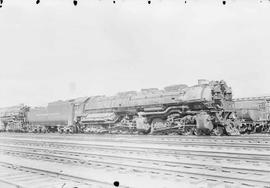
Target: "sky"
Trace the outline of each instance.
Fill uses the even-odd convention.
[[[219,80],[225,80],[232,88],[234,97],[244,97],[270,95],[270,64],[270,1],[244,0],[230,0],[225,6],[218,0],[187,0],[186,4],[181,0],[152,0],[150,5],[144,0],[116,0],[115,5],[109,0],[79,0],[76,7],[72,5],[72,0],[41,0],[40,4],[36,5],[34,0],[5,0],[0,12],[0,106],[10,106],[22,103],[32,106],[45,105],[49,102],[85,96],[102,95],[113,95],[118,92],[148,88],[162,88],[169,85],[178,84],[196,85],[198,79]]]

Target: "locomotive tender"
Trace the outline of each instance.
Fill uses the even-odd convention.
[[[25,113],[24,122],[21,126],[23,130],[45,132],[49,131],[72,132],[111,133],[122,133],[167,134],[171,133],[180,134],[213,134],[218,135],[227,134],[231,135],[235,134],[239,134],[232,114],[234,113],[231,88],[223,81],[213,81],[199,80],[198,84],[190,87],[184,84],[169,86],[161,90],[155,88],[143,89],[139,92],[134,91],[122,92],[114,96],[99,96],[87,97],[49,103],[47,107],[31,108]]]

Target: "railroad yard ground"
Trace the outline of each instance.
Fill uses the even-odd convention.
[[[251,135],[212,137],[206,136],[156,136],[124,135],[49,134],[11,133],[0,133],[0,187],[6,187],[45,188],[49,187],[60,188],[112,187],[182,187],[222,188],[239,187],[270,187],[270,135]]]

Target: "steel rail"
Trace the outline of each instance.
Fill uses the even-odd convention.
[[[215,147],[218,149],[222,148],[226,148],[233,149],[231,148],[238,149],[249,150],[254,149],[254,151],[262,150],[266,151],[270,151],[270,145],[265,146],[261,146],[261,144],[238,144],[232,143],[228,144],[210,143],[204,143],[200,142],[196,143],[192,142],[186,142],[178,145],[168,145],[170,146],[175,146],[194,147],[194,146],[203,148],[208,147],[212,149]],[[87,143],[69,142],[70,143],[62,142],[44,141],[24,140],[11,140],[4,142],[1,143],[13,143],[21,145],[23,143],[29,143],[37,145],[37,144],[42,145],[47,145],[47,146],[56,144],[56,143],[60,146],[66,146],[70,147],[74,146],[83,148],[100,147],[122,148],[129,147],[129,146],[118,145],[118,146],[111,144],[112,143],[106,144]],[[166,146],[167,148],[168,144],[161,145],[154,142],[152,143],[159,147],[161,147],[157,149],[163,150],[176,151],[181,150],[181,148],[174,148],[166,149],[159,146]],[[132,146],[133,149],[139,149],[137,150],[144,149],[148,149],[153,150],[151,149],[156,149],[155,147],[145,146]],[[127,144],[126,142],[123,143]],[[218,152],[220,151],[215,151]]]
[[[172,153],[156,151],[153,152],[148,150],[146,151],[140,151],[129,149],[120,149],[114,148],[114,149],[108,148],[111,150],[116,151],[122,154],[124,152],[122,151],[131,152],[140,152],[146,154],[167,154],[165,155],[171,154],[178,155],[173,157],[177,158],[184,155],[187,156],[205,157],[210,158],[220,158],[224,160],[226,159],[243,160],[254,161],[265,162],[269,162],[269,166],[270,164],[270,154],[268,155],[262,155],[246,153],[245,154],[239,153],[220,152],[219,151],[218,156],[216,152],[210,151],[199,151],[181,150],[181,152],[176,153]],[[29,147],[23,146],[25,147],[13,145],[1,145],[0,143],[0,148],[3,147],[10,148],[10,147],[14,148],[32,150],[40,150],[51,152],[69,152],[70,154],[89,155],[89,156],[93,155],[97,155],[97,154],[86,152],[70,151],[66,150],[52,149],[43,149],[35,147]],[[115,156],[119,157],[116,155],[110,155],[102,154],[98,153],[98,155],[103,156]]]
[[[66,138],[71,138],[75,140],[84,140],[101,139],[108,140],[117,138],[118,139],[140,140],[149,140],[158,139],[162,140],[169,139],[174,139],[171,141],[177,141],[193,139],[200,140],[222,140],[220,141],[229,140],[227,141],[236,140],[247,140],[247,141],[259,139],[260,140],[264,139],[270,141],[270,134],[265,135],[261,134],[260,135],[254,134],[247,135],[233,136],[185,136],[179,135],[175,136],[171,135],[133,135],[115,134],[117,135],[111,134],[100,135],[94,134],[68,134],[48,133],[44,134],[32,133],[0,133],[1,136],[6,136],[6,138],[29,138],[29,136],[41,139],[46,139],[50,138],[63,140],[61,139]]]
[[[154,140],[137,140],[129,139],[125,140],[117,138],[117,140],[115,140],[115,138],[111,140],[107,139],[98,139],[78,140],[74,140],[73,138],[74,143],[76,143],[76,141],[84,141],[82,142],[89,141],[101,142],[120,143],[133,143],[162,144],[168,144],[177,146],[180,145],[188,144],[192,145],[196,145],[199,143],[200,145],[204,144],[205,145],[216,145],[217,143],[223,145],[227,145],[232,147],[243,146],[250,147],[254,147],[258,148],[258,146],[261,148],[270,148],[270,139],[269,142],[268,142],[260,140],[245,140],[247,141],[240,140],[234,141],[236,140],[228,140],[228,141],[212,139],[207,140],[193,139],[182,139],[170,141],[166,140],[162,140],[158,141]],[[24,139],[10,138],[12,139],[6,138],[0,138],[0,143],[2,139],[4,141],[10,140],[11,141],[17,140],[20,141],[38,141],[49,142],[53,140],[48,138],[42,140],[42,139]],[[56,139],[56,141],[60,140],[62,142],[66,140],[70,141],[70,139],[63,139],[58,138],[60,139]]]
[[[143,147],[145,148],[133,146],[117,146],[111,147],[113,146],[95,145],[86,146],[74,145],[70,145],[55,143],[46,144],[42,144],[34,142],[28,143],[30,142],[20,142],[14,144],[20,145],[36,147],[50,148],[59,149],[57,148],[65,149],[91,151],[95,150],[105,152],[111,151],[116,152],[138,154],[152,154],[168,156],[168,155],[172,155],[176,158],[182,155],[189,156],[191,155],[199,157],[206,157],[219,158],[224,159],[225,156],[229,159],[238,159],[240,155],[242,159],[251,160],[255,161],[256,160],[263,160],[268,162],[270,158],[270,154],[258,154],[258,152],[254,153],[246,153],[235,151],[225,151],[219,150],[215,151],[207,150],[196,150],[195,148],[189,149],[181,148],[177,149],[155,148]],[[3,146],[15,146],[10,144],[0,144]]]
[[[122,159],[130,161],[131,160],[135,161],[140,160],[142,160],[151,163],[170,163],[169,166],[178,165],[188,165],[192,163],[189,163],[176,161],[160,160],[154,159],[150,159],[138,157],[129,157],[131,156],[126,157],[117,155],[99,154],[101,153],[96,154],[92,153],[68,151],[64,150],[52,150],[36,148],[28,148],[24,147],[12,146],[13,148],[26,151],[25,150],[36,153],[41,152],[43,153],[41,154],[47,154],[47,152],[51,154],[61,155],[74,156],[78,157],[80,156],[84,158],[87,157],[95,157],[97,156],[98,158],[102,157],[107,158]],[[261,162],[270,161],[270,158],[267,159],[263,158],[264,159],[258,159],[254,161]],[[229,166],[230,169],[239,170],[246,170],[246,168],[230,167]],[[223,158],[221,159],[231,159],[231,157],[229,156],[218,156]],[[270,172],[270,171],[260,170],[253,169],[253,171],[260,172]],[[237,157],[239,158],[234,157],[233,159],[236,159],[240,161],[246,158]],[[197,163],[193,165],[195,165],[203,167],[207,166],[204,164],[197,164]],[[225,169],[226,169],[229,167],[223,166],[218,166]],[[212,157],[211,155],[207,155],[208,158]],[[248,158],[249,161],[254,160],[249,158]],[[166,166],[166,165],[167,164],[163,165]],[[1,151],[1,146],[0,149]],[[6,150],[8,149],[3,149]]]

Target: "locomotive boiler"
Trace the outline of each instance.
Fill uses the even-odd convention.
[[[189,87],[185,84],[169,86],[161,90],[155,88],[143,89],[139,92],[133,91],[123,92],[113,96],[101,96],[89,97],[85,104],[84,110],[77,123],[81,124],[86,129],[90,129],[91,131],[100,130],[111,132],[122,130],[137,131],[142,133],[163,134],[171,133],[184,134],[215,134],[219,135],[226,134],[239,134],[235,126],[233,117],[231,115],[233,112],[232,94],[231,89],[224,81],[213,81],[209,82],[205,80],[199,80],[199,84]]]

